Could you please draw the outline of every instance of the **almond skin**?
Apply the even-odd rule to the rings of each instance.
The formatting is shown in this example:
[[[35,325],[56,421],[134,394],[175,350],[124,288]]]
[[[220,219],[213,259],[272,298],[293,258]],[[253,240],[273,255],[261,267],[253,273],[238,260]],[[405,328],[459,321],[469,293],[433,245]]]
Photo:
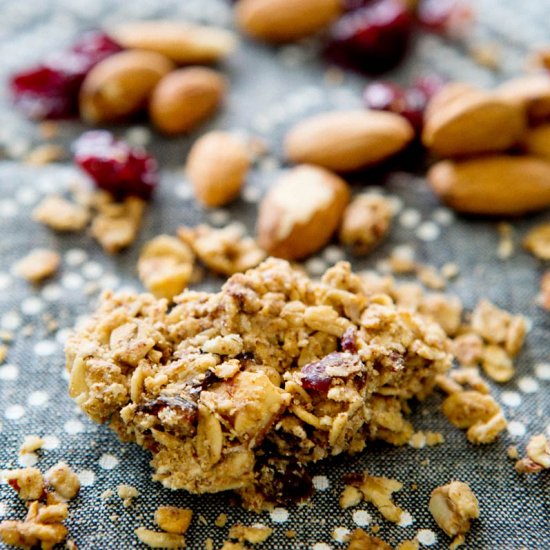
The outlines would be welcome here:
[[[526,127],[526,119],[523,105],[499,97],[481,90],[465,87],[459,88],[456,82],[438,92],[427,107],[422,139],[425,146],[438,155],[445,157],[452,157],[503,151],[516,144]]]
[[[336,111],[323,113],[301,121],[289,131],[285,138],[284,146],[287,157],[295,163],[309,163],[318,165],[337,172],[349,172],[378,163],[402,150],[414,138],[414,131],[410,124],[400,115],[379,111],[359,110],[355,111]]]
[[[519,215],[544,209],[550,206],[550,162],[530,156],[516,156],[496,155],[476,159],[460,161],[442,161],[434,165],[428,172],[428,180],[431,187],[441,200],[452,208],[462,213],[484,215]]]
[[[150,21],[138,21],[120,24],[108,30],[108,34],[119,44],[126,49],[138,49],[156,52],[164,55],[178,64],[189,64],[214,63],[226,57],[236,49],[237,41],[233,33],[222,29],[183,22],[164,20],[154,20]]]
[[[227,204],[238,196],[250,166],[250,155],[244,143],[236,137],[229,133],[220,131],[214,131],[206,134],[196,141],[190,151],[187,161],[186,172],[193,185],[195,195],[198,201],[209,207],[217,207]]]
[[[167,58],[159,53],[137,50],[131,50],[114,54],[97,64],[87,75],[81,87],[79,102],[81,117],[87,122],[94,124],[119,121],[129,117],[147,105],[147,101],[153,90],[162,77],[171,71],[174,67],[173,63]]]
[[[309,165],[301,165],[290,170],[277,181],[264,198],[260,206],[257,227],[258,244],[271,255],[291,260],[299,260],[312,254],[324,246],[337,229],[350,196],[347,184],[338,176],[322,168]]]
[[[538,121],[550,117],[550,77],[545,74],[537,74],[535,75],[525,76],[513,79],[506,82],[496,88],[495,93],[500,97],[508,101],[514,102],[524,106],[531,121]]]
[[[165,76],[158,84],[152,94],[149,106],[150,117],[155,126],[163,133],[173,135],[192,130],[215,113],[223,99],[227,88],[227,83],[224,77],[218,72],[211,69],[200,67],[190,67],[176,70]]]
[[[235,19],[237,27],[242,31],[250,36],[263,41],[274,43],[280,43],[294,41],[316,33],[324,28],[342,12],[341,0],[240,0],[237,4],[235,10]]]
[[[526,153],[534,156],[543,158],[550,161],[550,122],[530,129],[525,134],[522,142],[523,148]]]

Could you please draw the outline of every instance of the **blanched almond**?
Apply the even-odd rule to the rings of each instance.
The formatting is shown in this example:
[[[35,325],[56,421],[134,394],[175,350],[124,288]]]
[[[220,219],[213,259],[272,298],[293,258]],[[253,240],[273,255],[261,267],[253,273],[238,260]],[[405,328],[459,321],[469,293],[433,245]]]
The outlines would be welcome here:
[[[432,188],[441,200],[459,212],[486,215],[519,215],[529,212],[541,210],[550,206],[550,162],[529,156],[515,156],[497,155],[488,157],[462,161],[442,161],[434,165],[428,172],[428,180]]]
[[[284,146],[286,154],[293,162],[315,164],[339,172],[348,172],[378,163],[403,149],[413,138],[414,132],[409,123],[401,116],[383,111],[354,110],[350,111],[336,111],[323,113],[301,121],[286,134]]]
[[[119,44],[125,48],[147,50],[162,54],[179,64],[190,64],[213,63],[227,56],[236,48],[237,42],[233,33],[225,30],[207,26],[198,25],[183,21],[161,20],[127,22],[117,25],[108,31],[109,35]]]
[[[218,72],[211,69],[199,67],[191,67],[174,71],[164,77],[158,84],[154,90],[150,101],[149,110],[151,120],[159,130],[167,134],[176,134],[189,131],[214,114],[223,99],[227,86],[225,78]]]
[[[550,77],[546,74],[538,74],[520,77],[508,81],[496,88],[495,93],[500,97],[524,106],[530,119],[535,120],[539,120],[550,117]]]
[[[529,129],[524,136],[522,143],[524,149],[528,154],[543,158],[550,161],[550,124],[543,124],[530,129]]]
[[[236,6],[235,12],[236,24],[245,33],[255,38],[269,42],[286,42],[300,39],[320,31],[339,15],[342,9],[340,0],[240,0]]]
[[[193,185],[196,198],[205,205],[211,207],[223,206],[237,197],[243,184],[250,165],[250,156],[244,142],[228,132],[214,131],[206,134],[196,141],[189,153],[186,169],[187,174]]]
[[[259,243],[269,254],[287,259],[296,260],[309,256],[325,245],[337,228],[349,199],[349,190],[347,185],[341,178],[322,168],[309,165],[303,165],[292,169],[282,176],[270,190],[260,205],[257,230]]]
[[[137,50],[131,50],[115,54],[98,63],[87,75],[82,85],[80,96],[80,115],[86,121],[94,124],[117,121],[125,118],[135,113],[145,106],[154,88],[162,77],[171,71],[174,67],[171,61],[163,55],[152,52]]]
[[[449,157],[504,151],[516,143],[526,127],[526,120],[523,105],[503,99],[481,90],[452,84],[450,88],[444,87],[433,99],[427,109],[422,137],[424,145],[440,156]]]

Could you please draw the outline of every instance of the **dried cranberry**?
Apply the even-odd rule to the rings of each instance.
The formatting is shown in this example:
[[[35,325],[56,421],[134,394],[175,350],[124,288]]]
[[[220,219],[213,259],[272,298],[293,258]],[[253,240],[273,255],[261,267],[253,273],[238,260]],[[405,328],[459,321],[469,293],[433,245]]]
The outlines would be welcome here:
[[[116,140],[110,132],[104,131],[90,131],[83,134],[74,144],[74,154],[75,162],[89,174],[99,188],[108,191],[118,199],[133,195],[148,199],[158,183],[158,168],[156,160],[143,149],[139,147],[133,147],[121,140]]]
[[[301,370],[302,377],[301,384],[304,389],[324,393],[328,392],[333,378],[326,370],[330,367],[337,367],[344,371],[349,369],[349,373],[343,374],[339,376],[347,376],[352,372],[357,372],[357,368],[361,363],[359,356],[348,353],[332,352],[320,360],[306,365]]]
[[[175,415],[183,422],[189,424],[195,424],[198,417],[198,406],[194,402],[179,396],[162,396],[156,399],[146,402],[137,406],[137,412],[151,415],[158,416],[161,411],[168,407],[172,410]]]
[[[428,29],[434,32],[444,33],[456,36],[462,34],[472,21],[473,17],[473,11],[471,6],[467,0],[420,0],[417,9],[417,17],[419,22]]]
[[[9,83],[14,102],[29,118],[38,119],[54,119],[71,117],[78,115],[78,96],[81,84],[89,70],[100,61],[110,55],[122,49],[103,33],[95,30],[87,33],[69,50],[51,55],[43,63],[17,73],[12,76]]]
[[[412,29],[412,17],[403,2],[399,0],[378,0],[359,9],[346,13],[332,25],[329,33],[330,37],[330,43],[327,50],[327,54],[333,61],[368,72],[377,73],[388,70],[397,64],[403,57],[406,51]]]
[[[349,327],[343,334],[340,342],[341,348],[343,351],[354,354],[357,353],[356,332],[355,328]]]

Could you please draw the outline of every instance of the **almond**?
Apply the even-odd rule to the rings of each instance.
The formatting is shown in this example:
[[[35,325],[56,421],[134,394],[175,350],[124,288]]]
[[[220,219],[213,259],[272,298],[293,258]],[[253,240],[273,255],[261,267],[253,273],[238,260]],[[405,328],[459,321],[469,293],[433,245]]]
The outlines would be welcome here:
[[[135,113],[145,106],[153,89],[163,76],[170,72],[174,67],[171,61],[161,54],[138,50],[120,52],[109,57],[97,64],[87,75],[82,85],[80,93],[80,114],[85,121],[95,124],[121,120]]]
[[[550,163],[532,156],[516,156],[497,155],[488,157],[462,161],[442,161],[434,165],[428,172],[428,180],[432,188],[442,201],[459,212],[484,215],[517,215],[544,209],[550,206]]]
[[[191,67],[173,71],[162,79],[154,90],[150,100],[149,111],[152,121],[159,130],[167,134],[176,134],[189,131],[214,114],[221,102],[227,89],[227,83],[224,77],[218,72],[211,69],[199,67]]]
[[[529,118],[535,121],[550,117],[550,76],[543,74],[535,74],[516,78],[508,81],[498,87],[495,91],[499,97],[522,105],[526,108]]]
[[[237,197],[243,184],[250,165],[250,156],[246,146],[241,140],[229,133],[220,131],[214,131],[206,134],[196,141],[190,151],[187,161],[186,172],[193,185],[196,198],[205,205],[211,207],[218,207],[226,204]]]
[[[524,149],[528,154],[543,158],[550,161],[550,122],[530,129],[526,133],[522,142]]]
[[[240,0],[237,4],[235,10],[236,25],[245,33],[255,38],[265,41],[275,43],[294,41],[316,33],[324,28],[342,12],[341,0]]]
[[[301,121],[286,134],[284,147],[288,158],[297,163],[312,163],[339,172],[348,172],[378,163],[403,149],[414,138],[414,132],[411,126],[402,116],[391,113],[379,111],[358,110],[356,111],[336,111],[323,113]]]
[[[309,256],[321,248],[326,244],[338,227],[350,196],[347,184],[338,176],[322,168],[309,165],[302,165],[290,170],[279,179],[264,198],[260,206],[257,226],[258,242],[268,253],[285,259],[296,260]]]
[[[124,48],[152,51],[162,54],[179,64],[190,64],[213,63],[225,58],[236,48],[237,41],[232,32],[221,29],[193,24],[181,21],[161,20],[153,20],[151,21],[138,21],[119,24],[108,31],[109,35]]]
[[[507,100],[490,93],[467,86],[460,86],[455,83],[445,87],[434,96],[427,109],[422,137],[424,145],[440,156],[449,157],[504,151],[516,143],[526,127],[525,113],[522,105]]]

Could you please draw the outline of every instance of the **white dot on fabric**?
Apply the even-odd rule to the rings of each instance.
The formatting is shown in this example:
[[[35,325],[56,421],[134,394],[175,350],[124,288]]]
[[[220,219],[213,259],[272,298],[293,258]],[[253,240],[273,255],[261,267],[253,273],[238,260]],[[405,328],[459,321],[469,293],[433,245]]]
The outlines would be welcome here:
[[[65,329],[61,329],[56,332],[55,338],[58,343],[64,345],[67,340],[69,336],[72,331],[68,328],[63,328]]]
[[[550,363],[541,363],[535,366],[535,373],[538,378],[542,380],[550,380]]]
[[[34,349],[34,353],[38,356],[48,356],[52,355],[57,351],[58,347],[56,342],[52,340],[41,340],[35,344]]]
[[[19,368],[12,364],[7,364],[0,367],[0,380],[4,380],[8,381],[17,379],[19,374]]]
[[[27,453],[19,454],[18,459],[18,464],[22,467],[31,467],[37,464],[38,460],[38,456],[36,453],[32,452],[31,453]]]
[[[520,390],[525,393],[536,393],[539,389],[539,383],[534,378],[525,376],[519,379],[517,383]]]
[[[355,512],[354,510],[352,517],[355,524],[361,527],[361,526],[365,526],[369,525],[372,519],[371,515],[365,510],[356,510]]]
[[[177,197],[183,200],[187,200],[191,199],[194,195],[193,189],[188,185],[186,184],[181,184],[174,189],[174,191]]]
[[[76,290],[82,287],[84,282],[82,277],[76,273],[68,273],[63,276],[61,282],[62,286],[68,289]]]
[[[411,525],[415,521],[411,514],[409,512],[405,511],[401,513],[401,515],[398,524],[401,527],[407,527]]]
[[[417,532],[416,538],[420,544],[426,546],[430,546],[434,545],[437,541],[437,537],[434,531],[427,529],[422,529]]]
[[[4,290],[10,286],[12,281],[12,279],[10,275],[5,273],[0,273],[0,290]]]
[[[58,437],[53,435],[47,435],[43,437],[44,444],[43,442],[43,449],[48,450],[52,450],[59,447],[60,443],[60,441]]]
[[[47,301],[52,302],[58,300],[62,297],[62,290],[60,286],[56,284],[48,284],[42,289],[41,294],[43,299]]]
[[[152,137],[152,133],[150,129],[144,126],[134,126],[125,131],[125,140],[129,142],[131,145],[138,146],[144,146],[148,145],[151,141]]]
[[[119,459],[115,456],[111,454],[106,453],[101,456],[99,460],[99,466],[104,469],[109,470],[113,469],[117,467],[119,463]]]
[[[15,201],[7,199],[0,201],[0,218],[12,218],[16,216],[18,212],[19,208]]]
[[[21,324],[21,317],[15,311],[11,311],[6,313],[2,316],[1,323],[1,327],[6,330],[16,330]]]
[[[432,216],[433,220],[442,225],[451,225],[455,218],[454,214],[451,210],[444,208],[438,208],[434,211]]]
[[[64,423],[64,431],[69,434],[71,435],[75,435],[84,431],[84,424],[78,420],[70,420]]]
[[[103,266],[97,262],[91,261],[85,264],[82,268],[82,274],[88,279],[96,279],[100,278],[104,271]]]
[[[526,428],[524,424],[518,421],[511,421],[510,423],[509,421],[507,428],[510,435],[520,437],[526,434]]]
[[[305,262],[305,267],[308,272],[311,276],[319,276],[323,274],[327,270],[328,266],[324,260],[320,258],[311,258]]]
[[[270,513],[271,520],[276,523],[282,523],[287,521],[289,516],[289,515],[288,511],[284,508],[280,507],[275,507]]]
[[[311,547],[312,549],[313,550],[332,550],[333,548],[334,547],[324,542],[320,542],[315,544]]]
[[[342,543],[346,542],[347,538],[350,533],[350,530],[344,527],[337,527],[332,531],[332,536],[334,540],[340,543]]]
[[[339,247],[335,245],[331,245],[326,247],[322,254],[325,261],[331,264],[334,264],[344,259],[345,255],[344,251]]]
[[[256,203],[260,200],[261,196],[261,190],[257,187],[249,186],[244,189],[242,193],[242,197],[245,202],[252,203]]]
[[[0,517],[4,517],[7,513],[7,507],[6,503],[2,502],[0,502]]]
[[[421,215],[419,211],[415,209],[408,208],[403,211],[400,216],[399,221],[400,225],[406,228],[414,228],[418,226],[421,220]]]
[[[222,226],[227,224],[230,218],[230,215],[228,211],[221,209],[217,209],[210,212],[208,216],[208,219],[211,224],[215,226]]]
[[[91,486],[94,484],[95,480],[95,473],[91,470],[83,470],[79,472],[78,471],[77,475],[82,486],[87,486],[85,487]]]
[[[78,266],[84,263],[88,256],[85,250],[78,248],[74,248],[76,249],[71,249],[66,252],[65,256],[65,260],[68,265],[74,267]]]
[[[396,196],[388,196],[386,198],[390,204],[394,215],[395,215],[400,212],[403,208],[403,201],[400,197]]]
[[[32,189],[27,187],[23,187],[16,193],[15,197],[17,201],[21,204],[25,205],[29,205],[35,203],[38,199],[38,194]]]
[[[31,393],[27,398],[27,404],[30,406],[42,406],[48,402],[50,396],[46,392],[38,390]]]
[[[22,301],[21,306],[21,310],[23,314],[28,315],[35,315],[41,312],[44,308],[44,304],[42,300],[37,297],[31,296]]]
[[[19,405],[11,405],[6,408],[4,415],[6,419],[15,420],[22,418],[25,414],[25,410],[23,406]]]
[[[328,489],[330,485],[328,478],[325,476],[314,476],[312,480],[314,486],[316,490],[323,491]]]
[[[100,286],[105,289],[113,289],[119,285],[120,281],[118,277],[113,274],[108,274],[104,275],[100,278],[99,283]]]
[[[519,393],[511,391],[504,391],[501,395],[501,402],[509,407],[517,407],[521,404],[522,400],[521,396]]]
[[[439,237],[440,233],[440,228],[433,222],[428,221],[423,223],[417,228],[416,232],[416,236],[421,240],[427,242],[435,241]]]

